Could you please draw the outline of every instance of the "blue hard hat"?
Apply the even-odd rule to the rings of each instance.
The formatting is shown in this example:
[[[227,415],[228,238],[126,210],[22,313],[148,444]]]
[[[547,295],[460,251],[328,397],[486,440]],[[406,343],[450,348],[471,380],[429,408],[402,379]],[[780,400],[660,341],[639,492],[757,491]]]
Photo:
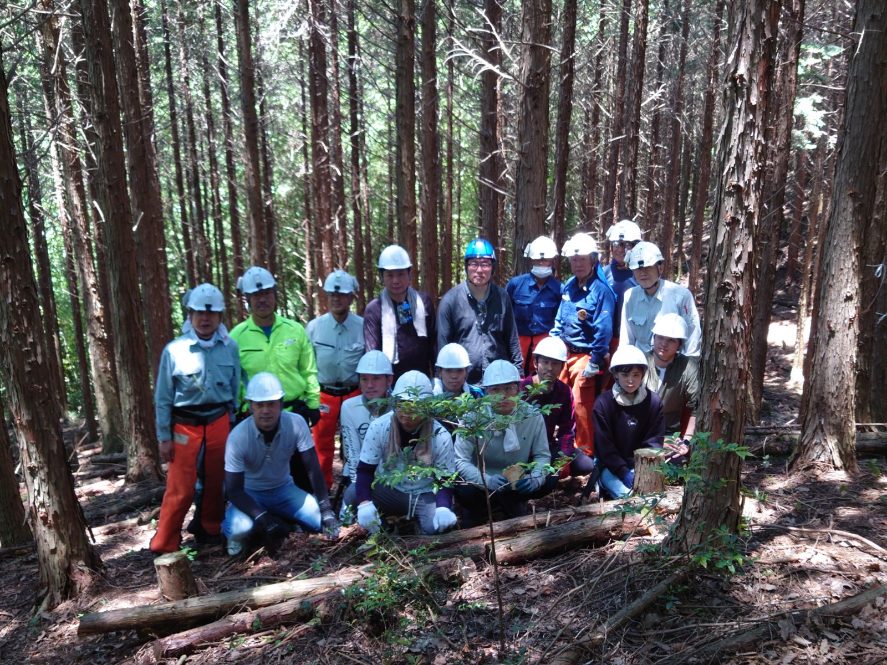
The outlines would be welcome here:
[[[494,249],[492,245],[488,240],[481,238],[477,238],[469,242],[464,255],[464,260],[479,258],[488,258],[496,262],[496,257]]]

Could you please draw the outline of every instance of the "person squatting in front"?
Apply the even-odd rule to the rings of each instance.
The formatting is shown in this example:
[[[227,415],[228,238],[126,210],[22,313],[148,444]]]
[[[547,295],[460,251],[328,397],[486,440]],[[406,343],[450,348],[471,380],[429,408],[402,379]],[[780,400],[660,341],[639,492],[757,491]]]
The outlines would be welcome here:
[[[595,442],[597,459],[602,468],[600,478],[603,498],[624,498],[631,493],[634,482],[634,451],[643,448],[663,448],[664,423],[660,398],[656,392],[647,389],[644,383],[648,367],[646,354],[635,346],[623,345],[617,349],[610,362],[610,370],[615,376],[616,381],[612,389],[601,394],[594,407]]]
[[[524,363],[522,372],[526,376],[532,375],[534,371],[533,359],[535,346],[549,335],[559,305],[562,285],[560,281],[553,276],[554,266],[558,256],[557,246],[551,238],[540,236],[527,245],[524,256],[529,259],[531,266],[530,272],[510,278],[506,285],[506,291],[511,299]]]
[[[200,540],[218,538],[224,507],[222,490],[225,443],[237,405],[240,383],[240,364],[237,345],[228,335],[221,323],[224,301],[222,293],[212,284],[202,284],[192,289],[187,302],[189,326],[187,331],[164,347],[156,377],[155,396],[155,415],[161,461],[168,462],[167,481],[156,532],[150,543],[150,549],[157,554],[179,550],[182,524],[195,494],[198,457],[203,449],[204,458],[203,500],[198,533]]]
[[[456,467],[462,482],[455,489],[459,505],[464,511],[464,526],[472,526],[485,522],[487,518],[487,505],[484,487],[489,491],[491,506],[511,518],[527,514],[527,501],[532,498],[538,498],[546,493],[543,487],[547,468],[551,460],[544,419],[537,409],[519,398],[520,375],[516,365],[505,360],[494,360],[484,372],[482,385],[488,395],[496,398],[494,404],[474,416],[479,419],[470,425],[488,423],[489,428],[475,435],[457,435],[455,446]],[[512,483],[502,474],[515,465],[526,465],[523,475]]]
[[[241,553],[250,541],[260,541],[272,555],[279,549],[294,523],[309,531],[318,532],[322,529],[331,539],[338,536],[338,523],[332,510],[325,482],[307,423],[301,416],[283,410],[284,389],[278,378],[271,373],[259,372],[250,381],[245,392],[252,414],[230,432],[225,452],[225,487],[228,504],[222,529],[227,541],[227,553],[232,556]],[[294,483],[290,473],[291,457],[300,457],[312,485],[313,496]]]
[[[412,369],[398,378],[392,392],[395,403],[393,412],[381,416],[371,423],[366,433],[357,468],[357,482],[346,491],[347,500],[353,486],[357,508],[357,522],[371,533],[377,531],[381,524],[380,515],[416,518],[422,534],[440,533],[456,526],[457,518],[452,509],[452,490],[446,486],[434,491],[434,480],[426,475],[413,475],[409,467],[433,467],[443,476],[454,476],[453,445],[451,436],[441,424],[421,412],[421,402],[432,396],[432,387],[428,376]]]
[[[559,456],[568,457],[571,461],[561,468],[559,474],[550,475],[545,479],[544,490],[551,491],[556,487],[558,478],[589,475],[594,471],[594,460],[582,451],[575,448],[575,429],[576,425],[573,398],[570,388],[558,378],[567,359],[567,349],[563,341],[555,337],[548,337],[539,342],[534,351],[535,374],[521,380],[520,386],[524,400],[538,407],[553,406],[551,410],[543,416],[552,462],[556,461]],[[536,390],[529,394],[530,386],[535,386]]]

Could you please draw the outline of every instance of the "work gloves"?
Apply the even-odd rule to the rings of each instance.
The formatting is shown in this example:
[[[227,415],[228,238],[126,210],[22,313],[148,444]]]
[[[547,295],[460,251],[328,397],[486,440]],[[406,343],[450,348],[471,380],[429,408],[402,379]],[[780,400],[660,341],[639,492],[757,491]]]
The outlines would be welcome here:
[[[487,488],[492,492],[493,492],[502,488],[509,484],[509,482],[502,474],[494,474],[490,475],[488,474],[485,478]]]
[[[254,524],[268,553],[272,555],[277,553],[289,532],[289,526],[283,521],[270,513],[266,511],[255,517]]]
[[[600,373],[600,369],[598,365],[590,361],[589,361],[582,373],[582,377],[588,379],[594,378],[596,376]]]
[[[628,469],[623,475],[621,479],[622,483],[629,489],[632,489],[634,480],[635,473],[634,469]]]
[[[308,423],[309,427],[313,428],[320,420],[321,416],[320,408],[316,409],[306,409],[306,419]]]
[[[457,521],[457,517],[451,509],[446,507],[436,507],[432,524],[436,533],[441,533],[455,526]]]
[[[380,520],[377,507],[370,501],[359,504],[357,510],[357,521],[362,527],[371,533],[377,532],[380,527]]]
[[[320,502],[321,518],[321,530],[324,535],[331,540],[337,539],[339,535],[339,523],[332,508],[329,500],[327,499]]]
[[[543,482],[543,478],[535,475],[528,475],[518,480],[515,485],[515,491],[522,494],[529,494],[538,490],[541,486]]]

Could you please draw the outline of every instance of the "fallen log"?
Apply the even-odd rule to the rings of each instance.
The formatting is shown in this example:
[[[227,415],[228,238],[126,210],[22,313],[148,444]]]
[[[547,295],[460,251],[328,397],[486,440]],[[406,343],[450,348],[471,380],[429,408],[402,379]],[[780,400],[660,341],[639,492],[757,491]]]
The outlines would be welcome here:
[[[149,523],[159,516],[160,506],[157,506],[149,510],[140,514],[136,517],[126,519],[98,526],[91,529],[92,533],[96,535],[110,535],[121,531],[130,527],[144,525]]]
[[[151,645],[150,652],[155,662],[168,658],[173,658],[193,652],[203,644],[217,641],[238,633],[250,633],[275,627],[281,625],[307,621],[314,617],[319,607],[336,599],[340,596],[342,590],[337,588],[311,597],[291,600],[265,607],[228,616],[209,624],[155,640]],[[434,563],[422,569],[423,575],[436,579],[441,579],[450,583],[463,584],[474,569],[470,561],[458,557]]]
[[[800,432],[796,429],[779,432],[775,431],[770,432],[748,431],[752,428],[747,428],[745,434],[745,444],[754,455],[768,454],[779,456],[784,456],[791,453],[800,437]],[[887,432],[856,432],[856,454],[862,456],[887,456]]]
[[[342,589],[372,573],[372,564],[345,569],[329,575],[303,580],[294,580],[205,596],[147,606],[140,606],[87,614],[81,617],[78,628],[78,635],[84,635],[121,630],[156,630],[161,627],[190,625],[222,616],[236,609],[248,608],[255,609],[294,599],[306,599],[334,589]]]
[[[700,662],[706,662],[706,657],[716,656],[720,659],[728,654],[745,649],[760,650],[762,643],[772,639],[781,639],[781,632],[778,620],[770,620],[759,626],[728,637],[694,650],[693,657]],[[787,615],[787,619],[796,625],[804,623],[811,617],[840,617],[855,614],[880,597],[887,595],[887,586],[880,585],[835,603],[811,609],[796,610]],[[670,663],[685,662],[687,653],[677,653],[658,662],[661,663]]]
[[[165,490],[165,486],[153,486],[135,489],[126,492],[121,496],[109,502],[98,502],[85,508],[84,513],[88,522],[101,519],[112,515],[142,507],[154,502],[159,502]]]

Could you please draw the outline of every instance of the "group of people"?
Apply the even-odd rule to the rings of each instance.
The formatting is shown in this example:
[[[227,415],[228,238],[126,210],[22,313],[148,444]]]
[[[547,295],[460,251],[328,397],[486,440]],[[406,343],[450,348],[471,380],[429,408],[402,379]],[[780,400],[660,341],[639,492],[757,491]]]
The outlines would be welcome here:
[[[633,221],[621,220],[607,232],[610,261],[601,266],[597,242],[587,233],[577,233],[565,243],[559,255],[567,257],[572,275],[563,285],[554,275],[558,246],[548,237],[537,238],[525,248],[530,272],[512,278],[504,289],[492,281],[498,265],[494,246],[483,238],[471,240],[464,253],[466,280],[445,293],[436,309],[432,297],[413,288],[413,262],[405,249],[394,244],[383,249],[377,263],[382,289],[360,317],[351,310],[358,282],[344,270],[334,270],[323,283],[328,311],[304,326],[277,313],[276,282],[268,270],[254,265],[237,282],[251,315],[228,332],[222,322],[224,299],[218,288],[204,283],[188,292],[183,334],[165,347],[157,374],[155,401],[160,455],[170,465],[157,530],[149,546],[155,553],[178,550],[185,517],[193,501],[196,513],[189,527],[200,543],[223,540],[232,556],[257,543],[276,550],[293,527],[337,536],[340,521],[353,517],[370,532],[378,529],[385,517],[415,518],[423,534],[474,525],[486,519],[488,493],[496,514],[512,517],[526,513],[528,501],[553,491],[560,476],[592,476],[604,496],[622,498],[632,491],[635,449],[663,446],[665,433],[676,434],[669,456],[679,461],[689,453],[699,390],[700,322],[691,292],[662,276],[663,255]],[[459,398],[464,406],[488,395],[455,419],[441,418],[426,407],[428,398]],[[337,432],[341,441],[342,472],[333,498]]]

